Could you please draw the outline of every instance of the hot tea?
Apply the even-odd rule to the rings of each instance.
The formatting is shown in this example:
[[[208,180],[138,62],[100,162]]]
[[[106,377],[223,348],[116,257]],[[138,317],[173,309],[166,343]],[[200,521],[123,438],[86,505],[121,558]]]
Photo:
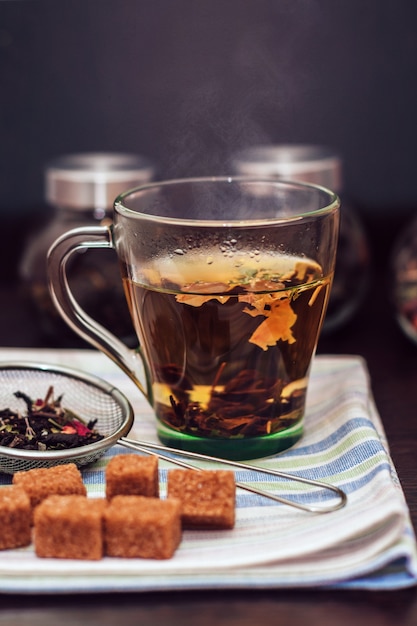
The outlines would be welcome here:
[[[222,255],[215,253],[193,258],[185,257],[158,259],[157,264],[146,269],[124,268],[124,284],[132,316],[149,371],[153,393],[153,405],[159,421],[168,428],[190,436],[229,440],[271,435],[301,422],[304,412],[308,374],[330,289],[331,276],[324,276],[318,263],[303,258],[272,254],[250,255],[228,263]],[[169,431],[162,429],[162,439],[169,437]]]
[[[311,364],[327,305],[334,272],[339,220],[339,200],[334,193],[318,186],[256,178],[210,177],[157,182],[124,192],[114,202],[114,222],[106,227],[73,229],[57,240],[48,252],[49,283],[52,297],[60,313],[74,331],[113,360],[127,374],[149,402],[156,415],[156,435],[169,447],[235,460],[259,458],[285,450],[299,440],[303,432],[303,419]],[[67,277],[68,261],[81,249],[114,248],[122,271],[123,286],[139,346],[132,349],[85,312],[72,292]]]

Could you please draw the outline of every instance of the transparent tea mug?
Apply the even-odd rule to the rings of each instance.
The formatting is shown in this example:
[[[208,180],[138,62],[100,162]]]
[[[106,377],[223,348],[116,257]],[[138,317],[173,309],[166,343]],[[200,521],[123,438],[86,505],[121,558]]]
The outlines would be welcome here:
[[[164,445],[236,460],[268,456],[292,446],[302,435],[310,368],[324,319],[334,272],[339,224],[339,198],[332,192],[316,185],[241,177],[216,177],[148,183],[116,197],[112,225],[72,229],[57,239],[48,252],[49,289],[59,313],[74,331],[113,360],[133,380],[155,410],[157,435]],[[126,297],[140,346],[134,351],[86,314],[72,295],[66,269],[73,254],[86,248],[104,248],[116,250]]]

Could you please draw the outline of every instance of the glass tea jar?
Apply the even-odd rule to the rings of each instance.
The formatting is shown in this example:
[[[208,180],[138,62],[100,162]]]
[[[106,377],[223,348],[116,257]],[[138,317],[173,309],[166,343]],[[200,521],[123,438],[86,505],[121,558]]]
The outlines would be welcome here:
[[[397,321],[404,334],[417,345],[417,218],[413,218],[399,234],[395,240],[390,260],[390,277],[389,284],[392,285],[390,295]]]
[[[368,286],[370,269],[369,248],[367,238],[362,224],[356,212],[344,195],[343,188],[343,165],[340,156],[327,147],[313,144],[278,144],[254,146],[244,149],[232,155],[231,166],[234,173],[244,175],[266,176],[317,184],[332,190],[341,197],[341,221],[335,274],[323,331],[328,332],[335,330],[347,323],[354,315],[361,305]]]
[[[20,277],[27,301],[38,317],[41,333],[50,344],[69,348],[80,341],[58,314],[50,296],[47,281],[46,256],[50,245],[64,232],[80,226],[99,225],[112,220],[113,201],[119,193],[153,179],[155,170],[151,161],[140,155],[98,152],[73,154],[60,157],[49,163],[45,169],[45,198],[52,210],[52,217],[44,229],[33,235],[23,255],[20,270]],[[69,271],[69,283],[75,296],[87,313],[109,328],[131,347],[137,343],[124,296],[119,267],[113,251],[101,249],[96,251],[81,251],[71,263]]]

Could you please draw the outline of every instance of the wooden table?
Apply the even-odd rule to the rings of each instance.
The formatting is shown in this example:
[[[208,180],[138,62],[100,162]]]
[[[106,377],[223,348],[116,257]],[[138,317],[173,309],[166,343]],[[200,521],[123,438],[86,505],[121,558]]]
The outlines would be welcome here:
[[[417,587],[398,591],[385,592],[308,590],[263,590],[152,593],[61,596],[22,596],[0,595],[0,624],[24,624],[50,626],[71,624],[106,625],[110,624],[168,626],[195,624],[199,626],[214,625],[265,626],[272,624],[323,626],[336,624],[340,626],[417,625]],[[390,248],[397,226],[375,222],[367,227],[377,235],[373,238],[373,275],[368,294],[358,314],[347,326],[334,333],[322,336],[317,351],[321,353],[344,354],[362,354],[368,363],[375,400],[385,427],[393,459],[407,499],[414,527],[417,527],[417,347],[404,337],[395,322],[388,298],[387,261]],[[45,345],[30,311],[23,307],[21,297],[13,280],[0,285],[1,306],[0,315],[0,347],[37,347]]]

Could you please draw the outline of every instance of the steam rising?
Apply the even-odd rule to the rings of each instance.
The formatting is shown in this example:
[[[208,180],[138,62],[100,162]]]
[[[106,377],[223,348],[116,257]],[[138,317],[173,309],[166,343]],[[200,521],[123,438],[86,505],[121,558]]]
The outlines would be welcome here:
[[[305,141],[310,139],[304,135],[305,119],[296,119],[298,107],[305,108],[307,94],[315,87],[311,85],[311,73],[306,70],[296,70],[299,65],[299,56],[309,44],[309,29],[320,12],[316,2],[309,0],[302,4],[311,18],[308,22],[299,19],[299,14],[291,10],[291,3],[279,3],[271,8],[270,22],[264,18],[260,21],[256,13],[252,15],[253,20],[240,22],[236,14],[236,23],[228,26],[230,42],[226,45],[222,38],[226,36],[226,25],[220,24],[224,31],[218,41],[214,32],[211,47],[221,46],[224,56],[220,65],[218,48],[212,57],[208,51],[205,57],[189,58],[183,71],[187,79],[177,102],[173,103],[174,120],[172,136],[168,136],[165,154],[167,161],[164,176],[170,178],[206,175],[228,175],[232,173],[231,156],[237,151],[250,145]],[[280,40],[276,39],[277,31],[275,25],[278,19],[280,26]],[[199,20],[205,16],[195,15]]]

